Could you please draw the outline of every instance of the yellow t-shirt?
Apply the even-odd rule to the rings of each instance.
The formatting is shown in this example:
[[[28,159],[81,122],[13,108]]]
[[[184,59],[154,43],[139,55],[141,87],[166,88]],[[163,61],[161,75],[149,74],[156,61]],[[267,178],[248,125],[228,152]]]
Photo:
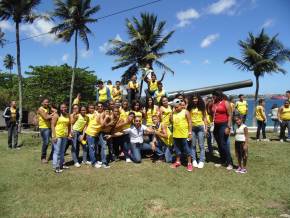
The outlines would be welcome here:
[[[141,121],[143,117],[142,112],[138,111],[132,111],[130,112],[134,112],[135,116],[136,117],[142,118],[141,119]]]
[[[165,90],[161,90],[163,91],[156,90],[155,93],[156,99],[158,103],[160,102],[161,98],[161,97],[165,96],[166,92],[165,94]]]
[[[137,90],[139,88],[139,84],[137,82],[129,81],[128,86],[129,89]]]
[[[203,115],[202,111],[198,110],[198,108],[194,108],[196,109],[192,109],[190,113],[191,113],[192,126],[204,126],[204,122]]]
[[[108,100],[107,97],[107,88],[104,86],[103,88],[98,90],[99,98],[99,102],[103,103],[107,101]]]
[[[260,121],[264,121],[263,115],[264,111],[264,107],[260,105],[256,106],[256,112],[255,110],[256,118],[256,119]]]
[[[153,92],[154,91],[158,90],[158,87],[157,82],[159,81],[155,80],[155,81],[150,80],[149,83],[149,90]]]
[[[112,93],[112,97],[114,101],[117,100],[121,100],[122,98],[122,92],[121,88],[119,89],[118,89],[115,87],[113,87]]]
[[[68,137],[68,128],[70,124],[69,120],[69,116],[66,116],[66,117],[62,115],[61,114],[58,118],[55,128],[55,130],[56,138],[67,137]]]
[[[120,119],[127,121],[130,111],[125,111],[124,109],[120,108]],[[125,124],[124,129],[130,128],[131,124],[130,123],[126,125]]]
[[[171,146],[173,145],[173,137],[172,133],[168,127],[166,126],[165,125],[167,136],[167,138],[161,137],[160,138],[166,145]],[[163,131],[162,130],[162,125],[161,123],[158,129],[159,132]]]
[[[167,125],[168,127],[171,126],[170,118],[172,113],[172,110],[170,106],[169,106],[166,108],[162,106],[161,107],[162,111],[163,109],[161,116],[161,123]]]
[[[39,113],[38,115],[39,127],[40,129],[45,128],[51,128],[51,125],[50,120],[47,120],[43,118]],[[46,113],[48,113],[48,109],[44,108],[45,107],[40,107],[40,110],[42,110]]]
[[[89,119],[86,115],[84,118],[81,114],[78,114],[78,117],[76,121],[73,126],[73,130],[75,131],[82,132],[86,124],[88,123]]]
[[[184,108],[183,110],[177,113],[178,112],[174,112],[173,115],[173,137],[176,138],[188,138],[188,134],[189,128],[188,122],[186,116],[186,111]]]
[[[239,101],[236,102],[236,107],[238,111],[241,115],[246,115],[247,113],[248,108],[248,104],[247,101],[244,100],[243,102]]]
[[[146,126],[152,126],[153,124],[152,117],[153,115],[157,115],[157,106],[153,106],[155,107],[152,109],[148,109],[146,113]]]
[[[80,102],[78,98],[75,98],[73,102],[73,105],[79,105]]]
[[[101,126],[99,121],[99,117],[95,114],[97,113],[92,113],[94,114],[87,114],[87,115],[89,119],[87,128],[85,133],[90,136],[94,137],[100,132]]]
[[[16,109],[11,107],[10,109],[11,115],[11,120],[12,122],[16,122]]]
[[[286,108],[284,106],[281,112],[281,115],[280,116],[282,121],[290,121],[290,107]]]

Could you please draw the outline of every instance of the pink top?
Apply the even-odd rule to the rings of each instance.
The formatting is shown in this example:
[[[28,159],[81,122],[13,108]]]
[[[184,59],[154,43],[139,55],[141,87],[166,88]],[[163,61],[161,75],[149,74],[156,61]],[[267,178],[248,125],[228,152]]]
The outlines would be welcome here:
[[[228,122],[228,117],[227,110],[225,102],[225,100],[223,100],[219,102],[214,104],[212,108],[213,114],[214,123],[223,123]]]

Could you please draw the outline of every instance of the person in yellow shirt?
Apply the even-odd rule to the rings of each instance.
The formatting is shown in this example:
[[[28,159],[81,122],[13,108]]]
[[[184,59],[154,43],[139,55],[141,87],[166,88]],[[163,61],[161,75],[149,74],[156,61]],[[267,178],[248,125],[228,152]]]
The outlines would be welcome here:
[[[132,107],[130,108],[132,108],[131,112],[134,112],[135,116],[135,117],[139,117],[141,120],[142,122],[143,120],[143,119],[145,116],[143,110],[142,112],[141,103],[137,100],[136,100],[132,102]]]
[[[287,90],[286,93],[286,97],[289,102],[290,102],[290,90]]]
[[[144,78],[144,80],[147,84],[148,85],[148,89],[145,90],[146,96],[149,97],[153,97],[155,93],[158,89],[158,82],[162,82],[164,78],[165,74],[165,71],[163,74],[161,80],[158,81],[155,73],[153,71],[151,74],[151,78],[147,77]]]
[[[44,98],[41,104],[41,108],[40,106],[37,111],[38,119],[38,124],[42,141],[41,158],[41,162],[44,163],[48,163],[47,159],[46,161],[47,150],[49,142],[51,135],[51,119],[54,113],[51,113],[49,106],[49,100]],[[51,154],[53,153],[53,145],[52,147]]]
[[[71,152],[72,158],[74,162],[74,166],[78,168],[78,167],[82,166],[79,163],[79,157],[80,139],[84,139],[84,133],[83,131],[86,126],[88,123],[89,119],[86,114],[86,107],[82,106],[80,110],[78,105],[74,105],[73,112],[71,116],[71,125],[73,142],[71,149]],[[86,145],[83,145],[83,162],[86,163],[87,159],[87,149]]]
[[[73,101],[73,104],[71,105],[79,105],[80,103],[81,97],[81,93],[78,93],[76,97]]]
[[[262,140],[260,138],[260,133],[262,129],[263,142],[264,141],[268,141],[268,139],[266,137],[266,128],[267,118],[265,112],[265,100],[263,99],[259,99],[258,104],[256,107],[255,112],[255,114],[257,122],[257,127],[256,140],[258,141]]]
[[[121,88],[121,83],[120,81],[116,81],[115,85],[112,90],[112,97],[114,101],[118,100],[122,100],[123,92],[123,90]]]
[[[173,140],[172,133],[168,127],[167,125],[161,123],[159,117],[160,116],[154,115],[152,117],[153,126],[152,127],[154,131],[153,145],[155,145],[153,147],[158,158],[157,161],[161,161],[165,158],[166,163],[172,163],[172,152]]]
[[[190,102],[189,100],[188,111],[190,112],[192,124],[192,134],[191,147],[192,153],[193,167],[199,168],[203,168],[204,167],[205,159],[205,153],[204,142],[205,136],[207,133],[207,120],[205,106],[204,102],[199,94],[194,94],[191,100]],[[200,150],[200,153],[199,164],[196,159],[197,154],[196,147],[196,141],[198,141],[199,146]]]
[[[168,102],[168,98],[166,96],[162,96],[164,97],[161,97],[160,103],[161,105],[159,111],[159,115],[161,123],[164,124],[171,129],[172,125],[171,119],[172,113],[172,109]]]
[[[157,115],[158,117],[159,113],[159,109],[158,106],[154,105],[154,101],[152,97],[147,97],[146,99],[146,103],[143,114],[145,115],[146,126],[149,127],[153,125],[152,116]]]
[[[127,94],[128,94],[127,98],[129,102],[130,106],[132,104],[133,100],[137,100],[139,97],[139,83],[137,81],[137,77],[134,73],[131,78],[127,86]]]
[[[110,99],[111,101],[111,93],[109,88],[105,86],[104,85],[103,81],[99,80],[97,83],[98,88],[97,89],[96,98],[96,102],[105,103],[109,101]]]
[[[189,147],[188,142],[187,140],[192,138],[192,123],[191,119],[190,114],[187,110],[183,109],[182,102],[180,99],[174,99],[172,103],[173,108],[174,106],[174,111],[172,116],[173,126],[173,134],[174,150],[176,154],[176,162],[171,165],[171,168],[176,168],[182,165],[181,164],[180,158],[183,151],[187,157],[187,171],[191,172],[193,170],[192,166],[191,155],[191,151]]]
[[[64,165],[64,156],[65,150],[69,135],[70,135],[70,120],[69,115],[67,111],[67,107],[66,104],[60,104],[60,109],[58,114],[54,114],[51,121],[52,136],[52,140],[54,148],[53,157],[53,167],[56,173],[60,173],[64,170],[61,169],[68,169],[68,167]]]
[[[163,96],[166,96],[167,98],[167,94],[163,87],[163,86],[162,82],[158,81],[157,86],[158,84],[158,90],[155,92],[154,97],[156,100],[157,104],[160,104],[160,101]]]
[[[235,107],[240,116],[242,116],[243,120],[243,123],[247,122],[246,121],[248,110],[248,104],[246,100],[244,100],[244,96],[245,95],[241,94],[237,97],[239,97],[239,99],[236,103]]]
[[[280,108],[278,113],[278,117],[280,124],[280,140],[281,142],[286,141],[290,141],[290,108],[289,104],[290,104],[288,100],[285,100],[284,105]],[[285,132],[287,127],[288,131],[288,137],[286,140]]]

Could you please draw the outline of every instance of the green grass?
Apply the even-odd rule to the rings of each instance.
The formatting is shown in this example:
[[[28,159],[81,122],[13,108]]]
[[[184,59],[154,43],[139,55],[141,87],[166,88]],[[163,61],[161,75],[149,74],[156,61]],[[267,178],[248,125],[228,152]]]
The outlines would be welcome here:
[[[189,173],[182,166],[176,170],[170,169],[168,165],[163,163],[154,164],[150,160],[146,160],[140,165],[119,162],[111,164],[111,169],[97,169],[87,166],[83,166],[77,169],[73,168],[57,176],[51,169],[51,163],[47,165],[40,165],[40,138],[34,138],[30,135],[20,136],[24,146],[18,151],[11,151],[6,148],[6,134],[0,134],[0,217],[7,217],[112,217],[278,217],[282,214],[290,214],[290,163],[289,159],[290,149],[290,143],[268,142],[251,142],[249,150],[248,175],[238,175],[233,172],[228,172],[223,168],[216,169],[212,163],[206,164],[204,169]],[[70,160],[70,156],[66,156],[66,160]]]

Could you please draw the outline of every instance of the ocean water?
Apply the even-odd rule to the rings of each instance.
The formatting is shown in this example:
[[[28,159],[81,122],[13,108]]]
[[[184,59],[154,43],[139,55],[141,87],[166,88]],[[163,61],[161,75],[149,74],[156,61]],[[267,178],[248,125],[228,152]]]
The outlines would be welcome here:
[[[272,99],[265,98],[265,106],[266,112],[265,110],[267,117],[267,126],[273,126],[273,123],[271,119],[271,118],[267,115],[271,113],[271,108],[273,104],[277,104],[278,106],[279,107],[283,105],[284,104],[284,100]],[[253,120],[255,117],[253,119],[254,103],[254,99],[249,99],[248,101],[247,99],[248,105],[248,113],[246,123],[246,125],[251,126],[252,126]]]

